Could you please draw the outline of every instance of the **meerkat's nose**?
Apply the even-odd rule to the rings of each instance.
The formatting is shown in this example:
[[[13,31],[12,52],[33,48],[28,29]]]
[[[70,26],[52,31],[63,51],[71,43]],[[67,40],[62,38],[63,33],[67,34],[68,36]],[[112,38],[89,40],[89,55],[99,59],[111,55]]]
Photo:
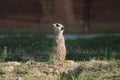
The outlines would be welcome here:
[[[54,28],[56,24],[54,22],[53,26]]]

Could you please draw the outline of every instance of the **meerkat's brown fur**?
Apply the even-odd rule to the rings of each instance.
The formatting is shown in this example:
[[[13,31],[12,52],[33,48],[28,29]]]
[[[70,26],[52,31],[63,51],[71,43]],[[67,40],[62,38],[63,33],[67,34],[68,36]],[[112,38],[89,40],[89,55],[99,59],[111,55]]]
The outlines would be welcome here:
[[[50,54],[51,59],[55,62],[61,62],[65,61],[66,53],[66,49],[64,35],[63,37],[64,26],[62,24],[56,23],[54,24],[53,25],[55,33],[52,46]]]

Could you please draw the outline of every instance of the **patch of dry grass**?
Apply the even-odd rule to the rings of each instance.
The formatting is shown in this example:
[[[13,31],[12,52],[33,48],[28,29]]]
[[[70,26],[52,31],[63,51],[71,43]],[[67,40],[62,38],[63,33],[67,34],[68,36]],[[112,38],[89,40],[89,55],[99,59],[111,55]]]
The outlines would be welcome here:
[[[17,62],[10,62],[0,63],[0,80],[5,80],[10,79],[14,80],[18,78],[18,79],[29,80],[69,80],[67,79],[72,80],[119,80],[120,78],[120,70],[119,61],[106,61],[94,60],[90,60],[92,61],[79,62],[75,62],[75,64],[71,64],[65,63],[62,67],[54,66],[53,65],[49,63],[49,64],[45,62],[46,63],[42,62],[32,62],[33,64],[24,63],[20,63],[20,65],[16,65],[13,63],[19,63]],[[55,75],[54,70],[56,70],[58,69],[62,71],[60,73],[56,73]],[[54,76],[53,74],[54,72]]]

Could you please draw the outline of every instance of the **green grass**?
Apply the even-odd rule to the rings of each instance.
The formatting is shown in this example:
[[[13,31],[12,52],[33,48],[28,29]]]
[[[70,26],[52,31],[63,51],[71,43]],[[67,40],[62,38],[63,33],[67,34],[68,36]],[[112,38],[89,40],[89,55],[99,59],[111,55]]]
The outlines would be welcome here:
[[[66,45],[68,50],[69,55],[68,53],[67,57],[68,59],[79,60],[88,60],[93,58],[96,59],[101,59],[101,60],[105,59],[109,60],[114,59],[120,59],[120,48],[119,50],[120,46],[120,37],[116,36],[104,36],[102,37],[98,37],[90,39],[84,39],[70,40],[66,41]],[[73,57],[74,55],[74,59]]]
[[[84,39],[70,40],[66,40],[67,54],[67,55],[66,59],[70,59],[78,61],[85,60],[95,59],[99,59],[104,60],[104,59],[108,60],[115,59],[120,59],[120,49],[119,51],[120,45],[120,37],[118,36],[105,36],[101,37],[98,37],[90,39]],[[43,35],[39,34],[35,34],[34,36],[29,36],[25,34],[22,35],[18,37],[16,37],[12,35],[9,36],[4,38],[0,38],[0,55],[2,55],[2,53],[4,50],[5,45],[7,48],[7,55],[5,60],[16,60],[20,61],[19,58],[19,56],[27,54],[32,55],[35,60],[40,61],[47,61],[47,60],[49,57],[48,52],[47,52],[51,46],[52,42],[52,40],[47,38]],[[13,57],[14,56],[16,57]]]
[[[0,75],[6,74],[7,72],[5,69],[1,68],[0,69]]]
[[[16,73],[22,76],[23,75],[27,74],[29,69],[27,68],[25,68],[17,67],[15,70]]]

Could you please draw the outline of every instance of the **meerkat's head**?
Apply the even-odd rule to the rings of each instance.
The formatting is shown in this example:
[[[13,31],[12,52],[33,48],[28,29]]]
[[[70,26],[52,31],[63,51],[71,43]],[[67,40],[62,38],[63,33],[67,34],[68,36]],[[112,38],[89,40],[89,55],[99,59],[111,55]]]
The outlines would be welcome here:
[[[63,33],[64,29],[64,26],[62,24],[58,23],[54,23],[53,26],[56,34],[57,33]]]

